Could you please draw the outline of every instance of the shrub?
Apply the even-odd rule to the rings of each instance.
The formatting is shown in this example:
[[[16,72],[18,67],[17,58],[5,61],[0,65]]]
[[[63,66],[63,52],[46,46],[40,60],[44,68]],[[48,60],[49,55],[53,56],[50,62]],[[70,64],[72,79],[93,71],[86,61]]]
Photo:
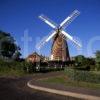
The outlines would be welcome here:
[[[0,60],[0,74],[5,74],[5,76],[8,72],[8,74],[12,74],[12,76],[15,72],[16,75],[19,74],[31,73],[35,71],[35,69],[32,63],[28,63],[24,61],[22,62],[14,61],[8,62]]]
[[[100,73],[99,73],[92,71],[85,71],[73,69],[66,68],[65,71],[65,73],[70,80],[80,81],[91,82],[96,83],[100,83]]]

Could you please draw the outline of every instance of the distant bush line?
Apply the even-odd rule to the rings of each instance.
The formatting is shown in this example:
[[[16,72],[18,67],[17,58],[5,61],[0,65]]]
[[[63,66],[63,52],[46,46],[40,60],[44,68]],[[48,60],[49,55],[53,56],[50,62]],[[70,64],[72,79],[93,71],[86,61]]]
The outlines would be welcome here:
[[[36,63],[32,64],[34,63],[29,63],[25,61],[20,61],[22,62],[17,61],[5,62],[7,61],[0,60],[0,76],[5,75],[19,75],[30,74],[28,73],[32,74],[30,73],[42,72],[57,71],[64,70],[64,67],[60,66],[55,66],[57,67],[52,66],[48,66],[47,63],[41,63],[37,62],[39,63]]]
[[[84,77],[90,76],[88,77],[92,77],[91,70],[95,70],[95,65],[89,64],[87,67],[87,64],[85,65],[80,64],[76,65],[75,64],[72,60],[72,62],[63,62],[59,61],[59,62],[54,61],[50,62],[52,61],[46,62],[37,62],[33,63],[24,61],[26,60],[14,61],[5,61],[0,59],[0,76],[5,75],[17,75],[17,76],[34,73],[41,72],[46,73],[44,72],[56,71],[60,71],[65,69],[66,68],[72,68],[73,70],[68,70],[70,71],[66,71],[67,75],[70,75],[71,73],[71,71],[72,71],[72,74],[72,75],[75,74],[73,78],[78,80],[80,81],[79,77],[81,76],[84,82],[85,79],[87,80],[89,80]],[[83,74],[81,74],[77,72],[81,72]],[[73,74],[73,71],[75,72]],[[72,77],[71,75],[70,77]],[[87,74],[88,73],[90,74]]]

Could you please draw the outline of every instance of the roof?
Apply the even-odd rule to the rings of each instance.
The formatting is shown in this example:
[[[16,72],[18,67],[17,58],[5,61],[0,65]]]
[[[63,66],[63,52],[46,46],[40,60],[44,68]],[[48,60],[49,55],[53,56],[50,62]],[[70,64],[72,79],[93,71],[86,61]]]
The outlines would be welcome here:
[[[42,57],[36,52],[34,52],[27,57],[27,58],[31,58],[35,56],[37,56]]]

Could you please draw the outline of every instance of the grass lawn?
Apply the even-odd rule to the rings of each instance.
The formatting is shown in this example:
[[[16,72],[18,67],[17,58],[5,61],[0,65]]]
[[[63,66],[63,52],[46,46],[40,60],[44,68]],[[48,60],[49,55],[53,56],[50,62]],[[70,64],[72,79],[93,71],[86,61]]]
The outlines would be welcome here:
[[[70,86],[73,87],[71,86],[76,87],[81,87],[93,89],[100,89],[100,84],[92,83],[88,82],[76,81],[72,81],[68,79],[68,78],[64,76],[59,76],[61,77],[56,77],[40,80],[43,82],[54,84],[60,84],[70,87]]]

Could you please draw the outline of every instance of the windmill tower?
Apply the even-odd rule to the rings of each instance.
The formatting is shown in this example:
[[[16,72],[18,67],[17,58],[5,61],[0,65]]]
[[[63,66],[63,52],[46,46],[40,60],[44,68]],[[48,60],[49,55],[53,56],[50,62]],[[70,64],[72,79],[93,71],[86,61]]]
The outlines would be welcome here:
[[[58,33],[54,36],[51,50],[51,58],[50,56],[51,60],[59,61],[57,60],[64,61],[69,61],[70,59],[68,47],[67,41],[65,40],[62,34],[59,34],[60,31],[58,31]]]
[[[56,24],[51,20],[45,16],[43,15],[41,15],[38,17],[54,29],[49,36],[46,37],[42,39],[40,43],[36,45],[38,46],[35,46],[39,49],[47,42],[51,39],[53,39],[52,47],[51,49],[51,53],[50,60],[57,61],[57,60],[64,61],[69,61],[70,59],[68,47],[67,41],[68,39],[70,40],[79,47],[81,47],[81,44],[77,41],[70,35],[66,32],[65,31],[64,29],[77,17],[80,13],[78,10],[74,10],[59,26]]]

